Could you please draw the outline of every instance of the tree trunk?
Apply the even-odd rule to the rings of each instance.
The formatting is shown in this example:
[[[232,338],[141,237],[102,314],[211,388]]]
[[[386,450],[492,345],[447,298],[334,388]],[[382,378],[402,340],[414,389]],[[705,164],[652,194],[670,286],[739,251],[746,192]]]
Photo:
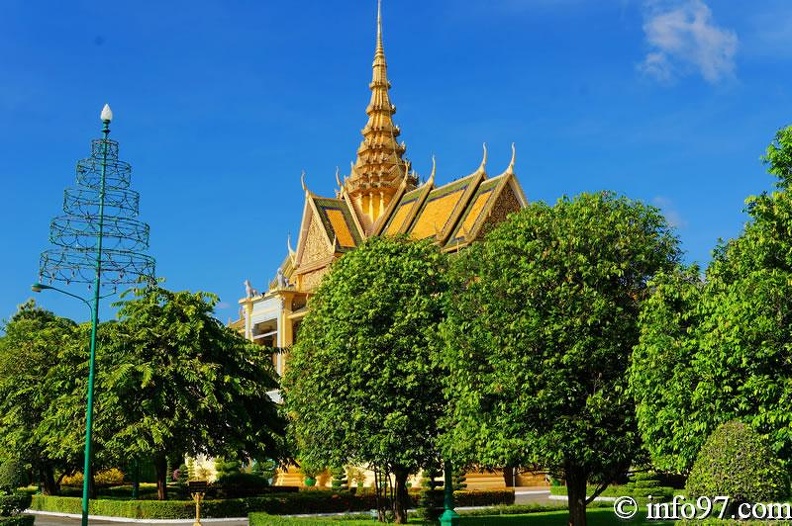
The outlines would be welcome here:
[[[154,461],[156,474],[158,500],[167,500],[167,482],[168,472],[167,459],[165,454],[160,453],[160,454],[155,455]]]
[[[54,477],[54,471],[52,467],[48,465],[39,466],[39,478],[43,495],[58,495],[58,486]]]
[[[394,512],[395,516],[395,523],[400,524],[407,524],[408,497],[408,493],[406,484],[408,475],[407,470],[402,468],[394,468],[395,484]]]
[[[586,488],[587,476],[585,471],[578,467],[568,467],[565,470],[568,500],[569,515],[568,526],[586,526]]]

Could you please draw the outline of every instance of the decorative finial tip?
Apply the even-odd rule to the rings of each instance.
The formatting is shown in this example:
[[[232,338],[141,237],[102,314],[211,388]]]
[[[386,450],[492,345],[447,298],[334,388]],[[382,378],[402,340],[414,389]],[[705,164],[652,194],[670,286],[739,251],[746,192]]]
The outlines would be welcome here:
[[[109,123],[113,118],[113,114],[109,104],[105,104],[103,108],[101,113],[100,118],[102,122]]]

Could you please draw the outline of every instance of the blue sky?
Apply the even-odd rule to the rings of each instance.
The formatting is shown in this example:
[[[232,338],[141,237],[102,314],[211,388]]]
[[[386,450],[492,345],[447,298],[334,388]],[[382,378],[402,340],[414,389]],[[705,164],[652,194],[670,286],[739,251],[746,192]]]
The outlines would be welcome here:
[[[333,196],[336,165],[346,174],[362,136],[375,39],[375,0],[245,0],[99,1],[3,0],[0,6],[0,237],[0,319],[9,317],[31,294],[28,284],[36,279],[40,252],[48,248],[49,221],[60,213],[63,190],[74,184],[76,160],[88,156],[90,140],[100,135],[99,112],[106,101],[113,109],[112,137],[121,143],[121,158],[133,164],[133,188],[141,193],[141,218],[151,226],[151,250],[168,288],[212,291],[222,298],[216,315],[223,321],[236,317],[245,279],[264,289],[285,255],[287,234],[296,239],[304,203],[299,174],[305,169],[310,190]],[[509,164],[511,142],[517,143],[516,172],[529,200],[553,201],[565,194],[608,189],[660,206],[678,230],[688,261],[707,262],[718,239],[738,236],[746,217],[742,210],[745,197],[773,187],[759,159],[777,129],[792,122],[792,7],[787,0],[413,0],[383,0],[384,38],[396,115],[412,166],[425,178],[430,172],[432,154],[437,158],[437,182],[444,183],[473,172],[480,162],[483,141],[489,146],[489,173],[498,174]],[[62,315],[85,321],[88,310],[72,299],[44,293],[36,301]]]

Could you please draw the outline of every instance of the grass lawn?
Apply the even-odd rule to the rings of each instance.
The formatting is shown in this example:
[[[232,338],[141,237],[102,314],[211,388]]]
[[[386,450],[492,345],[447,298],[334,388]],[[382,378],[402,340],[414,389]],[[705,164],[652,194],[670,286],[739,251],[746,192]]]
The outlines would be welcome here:
[[[517,526],[567,526],[568,511],[563,511],[534,513],[515,515],[475,516],[461,517],[460,525],[471,526],[498,526],[502,525]],[[378,523],[371,519],[361,520],[349,520],[329,518],[289,518],[253,513],[250,517],[250,526],[299,526],[303,525],[326,526],[372,526]],[[623,524],[637,525],[650,525],[667,526],[673,524],[673,521],[646,521],[641,518],[637,518],[631,521],[623,521],[616,518],[611,508],[600,508],[587,511],[588,526],[611,526]],[[421,520],[411,519],[409,524],[421,524]]]

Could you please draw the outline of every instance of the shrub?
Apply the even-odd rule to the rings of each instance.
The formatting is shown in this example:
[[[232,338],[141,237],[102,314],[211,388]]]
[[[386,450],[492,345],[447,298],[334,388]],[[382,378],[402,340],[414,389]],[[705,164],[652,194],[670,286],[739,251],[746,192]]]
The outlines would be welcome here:
[[[269,480],[274,479],[278,466],[277,462],[273,460],[270,459],[262,461],[255,460],[251,467],[251,473],[255,474]]]
[[[15,459],[4,461],[0,466],[0,490],[9,493],[22,486],[26,486],[29,482],[27,471],[23,463]]]
[[[433,523],[438,520],[443,511],[443,490],[439,488],[444,484],[436,479],[441,476],[440,470],[434,466],[423,470],[421,484],[422,488],[419,500],[417,512],[420,518],[426,522]]]
[[[715,430],[702,447],[694,464],[687,482],[686,489],[689,497],[721,495],[730,496],[734,505],[743,502],[764,502],[777,501],[788,496],[788,482],[781,461],[775,457],[759,435],[747,425],[735,420],[722,425]]]
[[[96,486],[116,486],[124,484],[124,473],[115,467],[107,470],[103,470],[96,473],[94,478]]]
[[[673,497],[674,489],[668,486],[662,486],[660,478],[654,471],[635,472],[629,477],[629,481],[626,486],[626,494],[638,499],[641,503],[646,500],[651,496],[654,502],[664,502],[669,501]]]
[[[16,493],[18,494],[4,495],[0,495],[0,516],[5,517],[9,517],[20,513],[30,507],[32,498],[30,494],[24,493]]]
[[[347,470],[347,476],[350,486],[357,486],[358,488],[362,488],[365,482],[366,477],[364,472],[360,468],[354,467],[349,467]]]
[[[346,470],[342,467],[337,467],[330,470],[332,477],[331,485],[333,489],[344,489],[348,487],[348,481],[346,475]]]
[[[269,487],[269,483],[267,479],[255,474],[249,473],[235,472],[237,473],[227,473],[217,479],[213,485],[218,498],[235,498],[255,496],[266,492]]]
[[[0,517],[0,526],[34,526],[35,519],[35,515],[18,515],[10,517]]]

